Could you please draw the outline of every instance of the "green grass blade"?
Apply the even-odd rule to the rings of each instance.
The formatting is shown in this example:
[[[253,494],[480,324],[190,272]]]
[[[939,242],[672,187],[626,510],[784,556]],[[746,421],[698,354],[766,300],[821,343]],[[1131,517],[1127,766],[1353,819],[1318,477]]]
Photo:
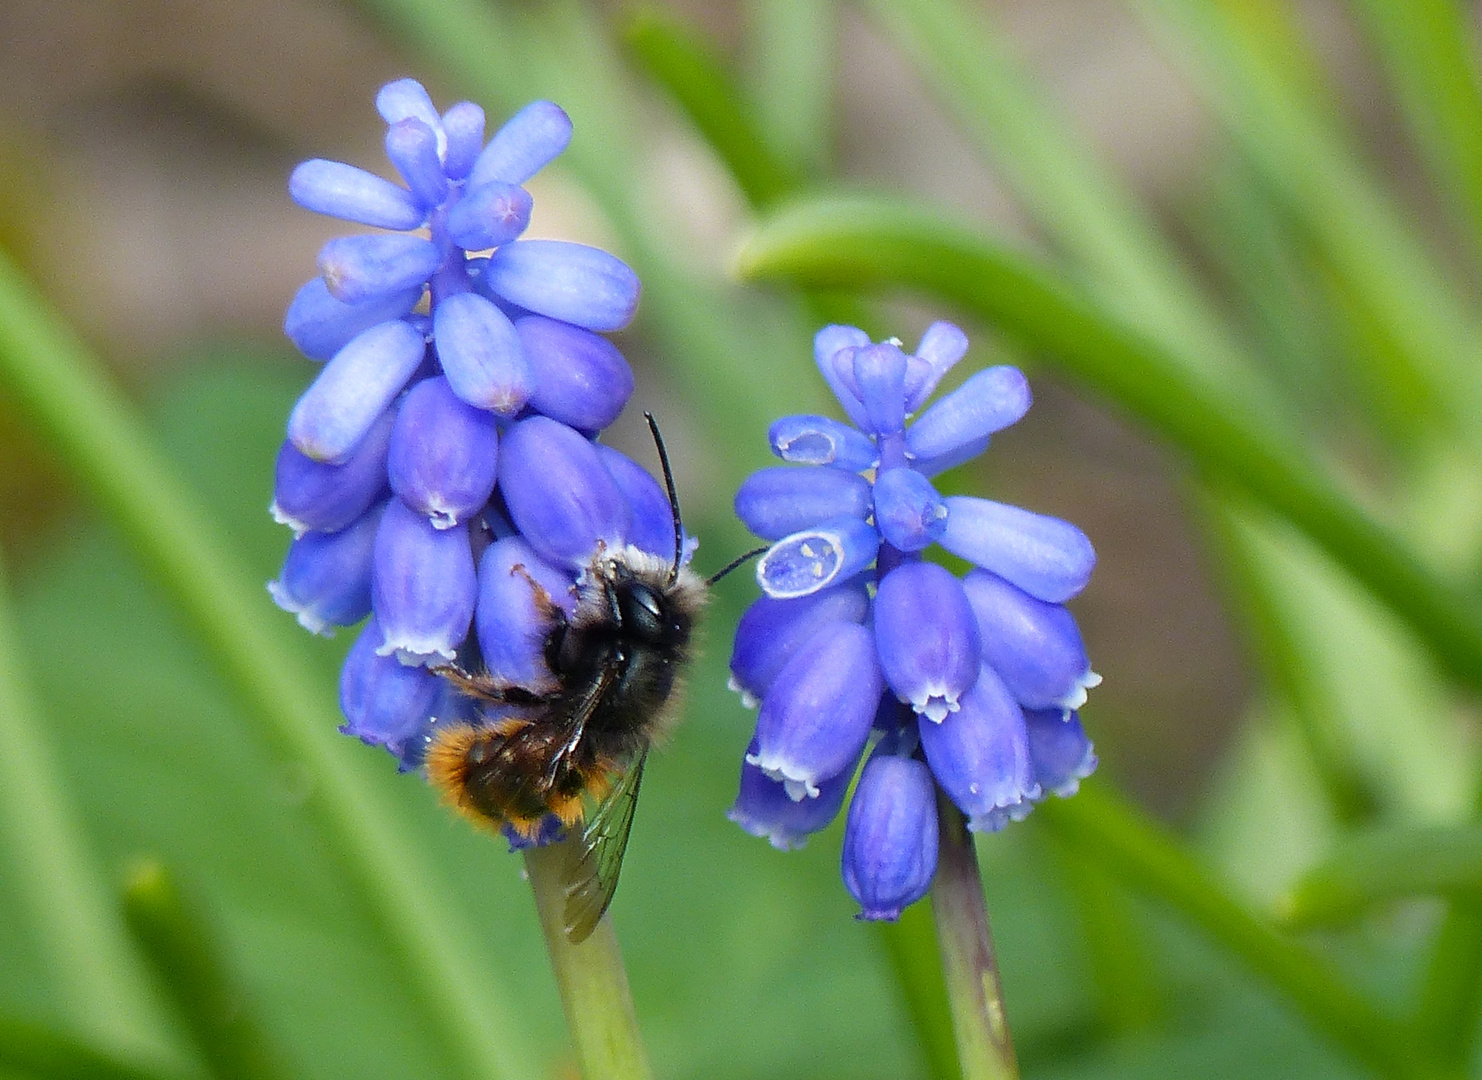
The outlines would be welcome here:
[[[219,1080],[286,1080],[290,1073],[262,1025],[237,972],[230,965],[216,931],[160,863],[150,860],[133,867],[123,888],[123,908],[130,931],[175,1006],[211,1074]]]
[[[1292,81],[1256,22],[1235,19],[1214,0],[1137,0],[1135,5],[1181,60],[1244,154],[1306,228],[1353,299],[1392,347],[1406,369],[1400,383],[1414,381],[1425,388],[1425,400],[1410,420],[1418,434],[1439,419],[1482,446],[1482,366],[1477,365],[1478,339],[1476,323],[1405,219],[1351,149]]]
[[[0,1016],[0,1073],[30,1080],[200,1080],[196,1075],[149,1066],[116,1056],[86,1042],[43,1025],[7,1016]]]
[[[1453,0],[1349,0],[1381,58],[1407,122],[1435,180],[1450,202],[1454,217],[1466,233],[1475,265],[1482,262],[1482,92],[1479,88],[1475,35],[1466,6]]]
[[[1078,851],[1133,888],[1168,904],[1288,998],[1307,1020],[1356,1058],[1385,1076],[1416,1077],[1438,1075],[1406,1028],[1380,1012],[1346,983],[1337,971],[1315,953],[1278,935],[1271,927],[1234,900],[1183,850],[1182,846],[1097,785],[1090,784],[1069,800],[1049,800],[1037,813]]]
[[[164,1039],[159,1017],[99,870],[89,860],[85,838],[72,801],[68,796],[22,668],[19,634],[13,620],[3,568],[0,564],[0,742],[7,750],[0,757],[0,833],[8,839],[4,849],[16,869],[32,918],[28,928],[40,942],[64,1009],[77,1029],[111,1047],[159,1049]]]
[[[752,117],[727,69],[685,25],[662,9],[646,6],[636,11],[624,28],[624,41],[646,74],[667,91],[725,163],[750,203],[760,207],[774,202],[794,188],[796,180],[789,168],[772,152],[756,120]]]
[[[1285,923],[1294,928],[1330,927],[1344,925],[1397,900],[1466,891],[1482,895],[1482,825],[1446,827],[1394,827],[1364,831],[1342,840],[1323,862],[1303,875],[1282,902],[1280,913]]]
[[[870,11],[904,48],[933,91],[991,166],[1005,175],[1018,197],[1078,267],[1087,291],[1169,346],[1190,375],[1233,393],[1254,396],[1275,408],[1275,393],[1257,379],[1252,364],[1194,283],[1196,276],[1166,242],[1134,199],[1020,70],[981,5],[970,6],[959,0],[871,0]]]
[[[229,554],[232,548],[153,446],[129,406],[99,373],[99,364],[7,258],[0,256],[0,381],[11,401],[100,507],[192,625],[207,654],[247,705],[262,739],[287,761],[298,762],[315,780],[305,806],[374,922],[384,950],[403,973],[407,992],[459,1076],[531,1076],[531,1055],[489,973],[474,971],[458,947],[460,919],[446,906],[437,878],[392,819],[356,781],[343,755],[353,747],[333,730],[337,709],[332,689],[314,676],[302,654],[284,648],[259,582]]]
[[[811,286],[908,287],[969,310],[1034,351],[1048,354],[1065,371],[1114,402],[1186,453],[1205,475],[1232,483],[1295,524],[1402,618],[1452,676],[1472,686],[1482,686],[1482,620],[1468,598],[1433,577],[1390,532],[1373,521],[1315,469],[1307,458],[1243,400],[1219,395],[1193,381],[1164,348],[1121,322],[1036,262],[931,211],[888,200],[832,198],[794,205],[761,224],[738,256],[739,271],[748,279],[781,278]]]
[[[890,964],[932,1080],[959,1080],[961,1073],[952,1021],[951,1007],[946,988],[933,911],[928,903],[917,903],[907,907],[897,922],[878,922],[871,924]]]
[[[814,175],[823,172],[832,155],[832,140],[838,6],[835,0],[750,0],[744,5],[747,18],[750,79],[746,80],[763,134],[795,174]]]

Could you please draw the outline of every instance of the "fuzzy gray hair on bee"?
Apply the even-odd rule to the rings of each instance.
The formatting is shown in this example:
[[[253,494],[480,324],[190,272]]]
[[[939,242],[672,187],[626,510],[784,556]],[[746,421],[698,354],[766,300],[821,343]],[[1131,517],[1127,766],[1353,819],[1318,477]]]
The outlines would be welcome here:
[[[645,412],[659,454],[671,508],[675,539],[672,561],[634,547],[609,548],[600,543],[577,580],[575,610],[569,617],[544,588],[526,573],[536,603],[550,626],[543,648],[555,685],[535,688],[506,683],[450,665],[433,669],[466,695],[484,704],[482,720],[435,729],[425,761],[429,780],[456,809],[481,826],[534,839],[550,814],[568,830],[582,826],[566,872],[565,933],[574,944],[590,935],[612,901],[632,824],[644,765],[650,747],[670,730],[677,716],[675,688],[689,656],[693,624],[706,598],[708,582],[683,565],[683,530],[670,463],[655,418]]]

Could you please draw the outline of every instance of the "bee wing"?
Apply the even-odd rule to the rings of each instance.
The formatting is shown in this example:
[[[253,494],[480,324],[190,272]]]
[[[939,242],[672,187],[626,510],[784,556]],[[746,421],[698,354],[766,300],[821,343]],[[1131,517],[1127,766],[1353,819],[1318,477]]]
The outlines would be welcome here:
[[[580,845],[568,870],[564,914],[566,937],[574,944],[578,944],[589,936],[612,901],[631,829],[647,753],[646,748],[623,774],[611,794],[596,810],[582,832]]]

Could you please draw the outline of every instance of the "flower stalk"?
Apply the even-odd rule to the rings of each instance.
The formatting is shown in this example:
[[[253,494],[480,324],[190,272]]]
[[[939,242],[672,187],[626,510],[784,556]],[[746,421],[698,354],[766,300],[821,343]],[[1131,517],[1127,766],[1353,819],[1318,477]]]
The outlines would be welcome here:
[[[568,862],[580,837],[569,837],[561,842],[525,850],[525,863],[566,1018],[583,1080],[651,1080],[652,1074],[636,1020],[624,964],[610,918],[604,915],[590,935],[578,945],[567,939],[565,911]]]
[[[963,813],[939,790],[937,796],[939,820],[939,857],[931,897],[963,1080],[1017,1080],[1019,1075],[973,842]]]

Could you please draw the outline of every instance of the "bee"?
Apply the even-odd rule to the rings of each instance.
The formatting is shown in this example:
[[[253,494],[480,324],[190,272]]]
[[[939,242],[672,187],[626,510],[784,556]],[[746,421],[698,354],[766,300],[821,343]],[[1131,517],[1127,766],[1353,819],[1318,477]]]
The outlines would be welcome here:
[[[565,933],[570,942],[579,943],[591,933],[612,901],[633,821],[644,765],[651,746],[673,726],[672,696],[681,671],[689,659],[692,630],[711,583],[682,565],[683,537],[678,501],[668,457],[654,417],[645,413],[659,453],[673,519],[675,543],[672,561],[629,545],[617,550],[600,544],[578,581],[576,606],[570,616],[527,574],[535,599],[551,625],[543,651],[555,679],[551,687],[513,686],[451,665],[434,669],[464,694],[483,703],[487,718],[476,725],[457,724],[435,731],[426,758],[429,780],[454,806],[477,823],[534,839],[552,814],[567,829],[582,828],[566,872]],[[596,804],[589,820],[585,811],[589,799]]]

